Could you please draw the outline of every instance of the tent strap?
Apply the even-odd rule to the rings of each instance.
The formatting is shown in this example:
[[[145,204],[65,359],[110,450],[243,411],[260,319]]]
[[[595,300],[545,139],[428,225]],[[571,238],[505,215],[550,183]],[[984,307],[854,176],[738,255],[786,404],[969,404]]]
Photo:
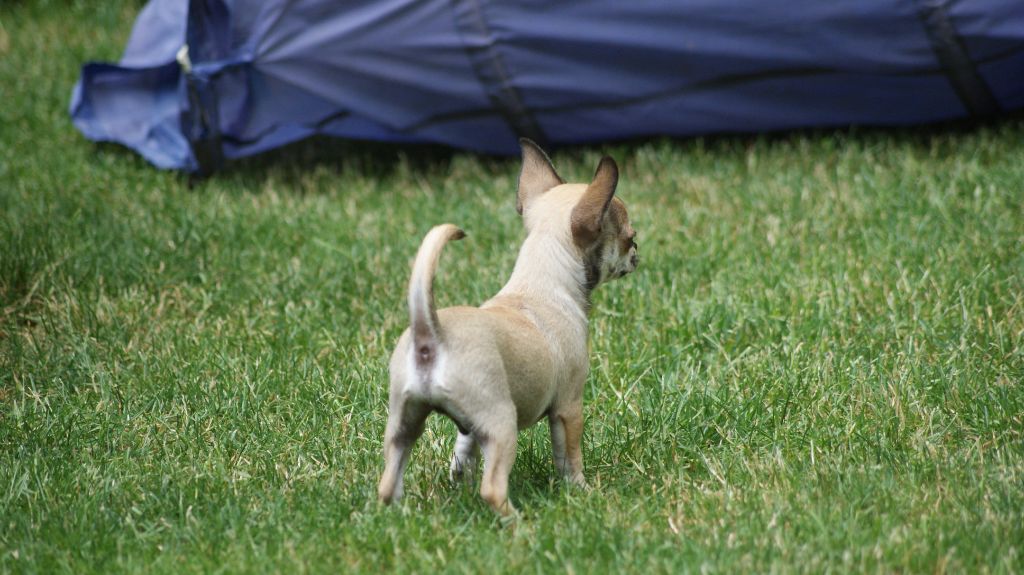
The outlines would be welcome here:
[[[954,26],[947,9],[950,0],[921,0],[919,13],[937,59],[953,89],[969,114],[976,118],[992,116],[1000,112],[1001,108],[990,88],[978,71],[971,59],[964,42]]]
[[[479,0],[452,0],[456,25],[463,38],[463,45],[471,61],[475,74],[482,85],[491,103],[505,120],[517,137],[528,137],[543,146],[549,144],[549,140],[536,120],[525,105],[519,92],[513,84],[509,71],[496,47],[496,41],[485,19]]]

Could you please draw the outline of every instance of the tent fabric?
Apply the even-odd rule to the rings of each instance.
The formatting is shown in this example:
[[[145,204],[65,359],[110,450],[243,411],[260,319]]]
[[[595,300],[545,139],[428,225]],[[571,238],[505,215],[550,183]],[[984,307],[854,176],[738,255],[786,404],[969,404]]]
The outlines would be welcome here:
[[[316,134],[393,142],[433,142],[486,153],[515,154],[520,135],[551,146],[661,135],[676,136],[850,125],[898,126],[990,115],[1024,108],[1024,4],[1018,0],[863,0],[855,2],[717,0],[552,2],[544,0],[382,0],[361,3],[310,0],[151,0],[140,13],[120,64],[86,63],[71,99],[73,123],[88,139],[123,143],[159,167],[192,171],[213,169],[224,160],[248,156]]]

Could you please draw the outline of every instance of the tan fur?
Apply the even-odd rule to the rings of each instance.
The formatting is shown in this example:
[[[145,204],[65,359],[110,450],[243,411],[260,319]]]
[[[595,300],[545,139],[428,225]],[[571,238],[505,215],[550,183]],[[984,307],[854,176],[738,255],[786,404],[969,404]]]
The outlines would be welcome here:
[[[617,168],[610,158],[603,159],[592,184],[563,184],[543,151],[525,139],[517,203],[528,232],[508,284],[495,296],[478,308],[456,306],[435,312],[431,287],[439,253],[446,241],[462,236],[453,224],[435,227],[426,237],[417,256],[410,288],[411,327],[402,335],[391,358],[389,417],[384,441],[385,467],[377,490],[385,504],[401,496],[403,473],[411,446],[422,432],[425,418],[434,410],[453,418],[460,430],[451,464],[453,480],[473,470],[480,447],[486,462],[479,492],[498,513],[508,514],[514,511],[508,497],[508,476],[515,458],[517,432],[546,418],[550,424],[554,462],[565,479],[585,486],[581,448],[583,427],[582,400],[588,369],[587,316],[590,292],[598,283],[636,270],[636,247],[623,203],[612,197],[617,181]]]
[[[433,296],[433,281],[442,248],[448,241],[463,239],[466,233],[450,223],[434,227],[424,239],[418,252],[409,285],[409,299],[410,325],[419,354],[424,355],[431,351],[429,347],[437,338],[439,332],[438,321]]]
[[[574,239],[579,246],[584,248],[592,244],[597,240],[602,228],[602,221],[607,211],[617,185],[618,171],[615,163],[610,157],[604,157],[599,165],[593,181],[588,187],[581,200],[573,209],[571,219],[571,227]]]
[[[516,210],[522,216],[524,207],[533,197],[564,183],[564,182],[551,167],[550,159],[538,146],[529,140],[521,141],[522,147],[522,165],[518,182]]]

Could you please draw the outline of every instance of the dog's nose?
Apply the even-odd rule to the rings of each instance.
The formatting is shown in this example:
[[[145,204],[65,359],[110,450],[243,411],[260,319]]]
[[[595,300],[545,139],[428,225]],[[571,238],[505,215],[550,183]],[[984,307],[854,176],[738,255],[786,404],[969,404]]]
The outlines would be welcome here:
[[[638,254],[634,253],[631,258],[631,264],[634,270],[636,269],[639,263],[639,258]]]

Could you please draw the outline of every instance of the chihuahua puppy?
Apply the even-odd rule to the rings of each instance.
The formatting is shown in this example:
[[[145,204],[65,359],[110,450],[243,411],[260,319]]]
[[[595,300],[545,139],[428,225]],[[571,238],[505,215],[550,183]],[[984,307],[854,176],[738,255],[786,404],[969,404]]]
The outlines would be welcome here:
[[[585,485],[581,448],[583,427],[582,398],[588,371],[588,316],[591,292],[602,282],[632,273],[638,265],[636,234],[630,225],[625,205],[614,195],[618,179],[617,164],[609,157],[602,158],[591,184],[567,184],[559,177],[545,153],[532,141],[521,139],[522,165],[518,183],[517,208],[528,232],[508,282],[498,294],[478,308],[458,306],[436,311],[431,287],[442,248],[448,241],[464,238],[464,232],[452,224],[437,225],[425,237],[414,260],[408,295],[410,327],[403,333],[391,357],[389,415],[384,438],[385,468],[378,487],[379,500],[388,504],[402,495],[402,479],[411,447],[423,431],[427,415],[436,411],[453,419],[459,431],[450,467],[453,480],[475,467],[479,449],[483,450],[484,468],[480,494],[497,513],[507,515],[515,511],[508,497],[508,479],[516,454],[517,432],[546,417],[549,423],[554,462],[561,474],[574,484]]]

